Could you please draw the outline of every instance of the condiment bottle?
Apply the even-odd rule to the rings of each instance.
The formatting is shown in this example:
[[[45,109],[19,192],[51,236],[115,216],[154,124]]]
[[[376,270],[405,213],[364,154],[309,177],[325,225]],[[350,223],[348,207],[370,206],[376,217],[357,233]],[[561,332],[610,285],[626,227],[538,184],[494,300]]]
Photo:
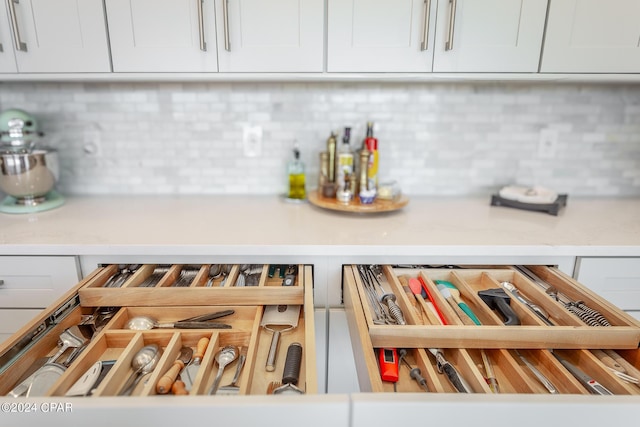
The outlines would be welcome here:
[[[379,162],[378,141],[373,135],[373,122],[367,122],[367,131],[364,143],[365,147],[370,153],[367,170],[367,174],[368,182],[367,186],[369,190],[377,189],[378,185],[378,166]]]
[[[354,156],[350,146],[350,127],[345,127],[342,143],[338,152],[337,159],[336,182],[337,188],[336,193],[336,197],[338,201],[346,203],[350,202],[354,194],[354,190],[351,186],[355,186],[354,165]]]
[[[360,152],[360,170],[359,189],[359,193],[365,192],[366,193],[368,189],[367,184],[368,186],[368,166],[371,153],[369,151],[365,146]]]
[[[300,152],[298,146],[296,145],[293,150],[294,157],[288,164],[287,168],[289,180],[289,185],[288,198],[302,200],[306,198],[305,179],[305,168],[304,164],[300,159]]]
[[[337,143],[337,138],[336,134],[332,132],[330,136],[327,141],[328,165],[328,182],[333,184],[336,180],[336,168],[335,170],[336,165]]]

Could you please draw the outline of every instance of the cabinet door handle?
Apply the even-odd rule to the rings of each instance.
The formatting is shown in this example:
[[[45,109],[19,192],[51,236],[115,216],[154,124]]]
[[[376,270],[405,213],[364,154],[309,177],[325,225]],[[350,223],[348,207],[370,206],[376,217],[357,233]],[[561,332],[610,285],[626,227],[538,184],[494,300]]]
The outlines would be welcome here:
[[[0,279],[0,286],[4,285],[4,280],[2,279]]]
[[[15,7],[15,4],[19,4],[19,0],[7,0],[7,4],[9,9],[11,22],[12,31],[15,43],[15,50],[27,52],[27,47],[26,43],[21,40],[19,30]]]
[[[205,38],[204,27],[203,0],[197,0],[198,16],[199,35],[200,49],[202,52],[207,50]]]
[[[449,0],[449,13],[450,11],[449,20],[449,25],[447,37],[445,45],[445,51],[453,50],[454,31],[455,27],[455,18],[456,12],[457,0]]]
[[[229,19],[228,0],[222,0],[223,12],[224,39],[225,50],[230,52],[231,50],[230,46],[229,27]]]
[[[421,46],[420,50],[423,51],[428,50],[428,36],[430,20],[430,14],[431,0],[424,0],[424,12],[423,10],[424,22],[423,31],[421,41]]]

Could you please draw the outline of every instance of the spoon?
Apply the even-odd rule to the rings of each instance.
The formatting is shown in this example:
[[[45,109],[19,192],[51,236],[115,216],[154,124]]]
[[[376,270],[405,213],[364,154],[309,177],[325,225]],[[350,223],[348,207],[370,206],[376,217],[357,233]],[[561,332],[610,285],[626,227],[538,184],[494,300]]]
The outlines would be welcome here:
[[[228,329],[232,326],[225,324],[206,321],[181,321],[164,323],[160,323],[155,319],[149,316],[134,316],[129,320],[125,326],[126,329],[135,330],[150,330],[156,328],[170,328],[193,329]]]
[[[130,395],[142,377],[147,374],[153,371],[160,357],[162,352],[158,345],[154,344],[150,344],[139,350],[134,356],[132,360],[131,365],[135,372],[128,379],[119,395]]]
[[[231,363],[237,358],[238,354],[237,348],[234,346],[224,346],[216,355],[215,359],[219,366],[218,371],[213,384],[209,392],[210,395],[216,394],[218,388],[223,374],[226,366]]]

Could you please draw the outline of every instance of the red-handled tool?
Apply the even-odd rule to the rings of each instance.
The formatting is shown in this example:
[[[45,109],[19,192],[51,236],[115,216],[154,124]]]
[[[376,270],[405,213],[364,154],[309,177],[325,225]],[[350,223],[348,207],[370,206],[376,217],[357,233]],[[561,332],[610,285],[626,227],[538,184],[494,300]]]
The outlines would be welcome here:
[[[419,279],[421,283],[422,287],[425,291],[426,292],[429,299],[432,303],[440,320],[443,325],[448,325],[448,323],[446,319],[438,306],[435,301],[422,277],[420,276],[419,275]]]
[[[397,352],[395,348],[380,348],[378,350],[380,370],[382,381],[397,382],[399,378],[399,374],[398,359]]]

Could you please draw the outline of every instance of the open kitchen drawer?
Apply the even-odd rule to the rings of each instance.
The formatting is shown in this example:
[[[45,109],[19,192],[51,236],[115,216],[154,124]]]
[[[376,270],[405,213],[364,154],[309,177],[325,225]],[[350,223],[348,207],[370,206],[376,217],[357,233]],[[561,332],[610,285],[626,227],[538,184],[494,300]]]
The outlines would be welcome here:
[[[160,276],[154,287],[138,287],[157,270],[155,265],[142,265],[120,277],[123,269],[116,265],[106,265],[93,272],[58,301],[0,346],[0,395],[16,397],[66,397],[90,395],[87,399],[122,395],[130,378],[142,379],[127,395],[145,397],[161,394],[187,394],[215,400],[218,396],[208,396],[218,373],[222,373],[217,394],[233,394],[257,396],[292,391],[294,385],[305,394],[317,394],[316,360],[313,307],[313,278],[311,266],[297,265],[286,269],[288,277],[279,277],[278,269],[268,265],[252,266],[255,283],[236,286],[242,269],[235,264],[221,277],[210,277],[211,265],[189,266],[194,271],[184,287],[170,286],[179,282],[184,265],[170,265]],[[137,376],[135,356],[144,346],[158,353],[151,371]],[[275,330],[280,337],[274,365],[266,367]],[[139,330],[141,316],[149,316],[162,325],[148,330]],[[204,324],[175,322],[213,313],[218,313]],[[225,354],[233,353],[226,368],[221,371],[217,356],[226,348]],[[197,366],[186,357],[179,362],[179,355],[201,353],[201,364]],[[231,383],[238,368],[237,389],[223,387]],[[166,376],[170,372],[179,373],[178,383]],[[80,383],[88,381],[90,385],[77,392]],[[115,283],[119,277],[119,287],[104,287],[109,283]],[[149,362],[148,358],[139,360],[143,366]],[[226,284],[220,284],[226,276]]]
[[[637,321],[556,269],[543,266],[517,267],[423,268],[394,268],[390,266],[350,266],[343,267],[343,293],[361,391],[381,392],[492,393],[497,389],[500,393],[557,394],[591,394],[640,395],[640,387],[635,380],[640,379],[640,326]],[[495,306],[506,304],[513,311],[498,314]]]

